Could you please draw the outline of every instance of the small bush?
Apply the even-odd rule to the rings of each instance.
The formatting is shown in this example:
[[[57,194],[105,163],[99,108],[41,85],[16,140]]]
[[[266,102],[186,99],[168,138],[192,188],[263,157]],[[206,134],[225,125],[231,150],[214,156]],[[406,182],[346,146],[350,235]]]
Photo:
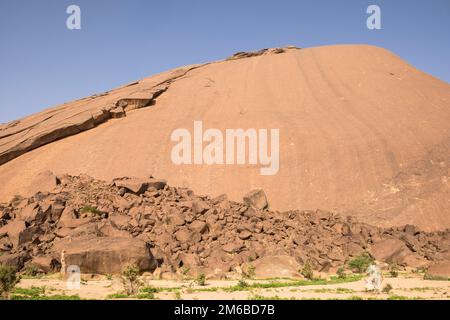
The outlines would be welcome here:
[[[252,265],[250,265],[247,270],[246,275],[249,279],[251,279],[255,277],[255,267]]]
[[[237,287],[241,288],[245,288],[249,287],[249,285],[244,279],[240,279],[238,282]]]
[[[138,267],[133,265],[129,265],[124,268],[121,274],[121,278],[125,293],[128,295],[134,295],[138,293],[140,288],[142,285],[142,281],[140,280]]]
[[[154,293],[141,293],[137,295],[138,300],[139,299],[154,300],[155,298]]]
[[[309,280],[313,280],[314,279],[314,275],[312,267],[309,261],[306,261],[303,266],[300,272],[305,278]]]
[[[374,259],[366,252],[365,252],[360,255],[352,259],[348,262],[348,266],[354,271],[358,273],[362,273],[366,272],[367,268],[373,263]]]
[[[346,276],[345,269],[344,267],[339,267],[336,273],[339,279],[345,279],[347,275]]]
[[[395,263],[389,265],[389,274],[392,275],[390,276],[395,278],[398,277],[399,271],[399,266]]]
[[[143,293],[156,293],[160,292],[160,289],[157,288],[152,286],[147,286],[140,290]]]
[[[204,273],[201,273],[197,276],[196,281],[197,285],[201,286],[205,286],[206,284],[206,277]]]
[[[0,265],[0,294],[1,298],[5,299],[9,299],[11,291],[13,290],[15,286],[19,283],[21,277],[17,275],[17,272],[15,268],[10,266]]]
[[[95,207],[88,205],[87,205],[83,207],[79,210],[83,213],[84,213],[88,212],[91,213],[95,215],[99,215],[99,216],[103,215],[103,212],[100,211]]]
[[[25,267],[25,271],[24,272],[25,276],[30,277],[35,277],[39,275],[40,273],[40,269],[35,265],[31,263]]]
[[[382,290],[382,292],[388,294],[392,291],[393,287],[389,284],[386,284]]]

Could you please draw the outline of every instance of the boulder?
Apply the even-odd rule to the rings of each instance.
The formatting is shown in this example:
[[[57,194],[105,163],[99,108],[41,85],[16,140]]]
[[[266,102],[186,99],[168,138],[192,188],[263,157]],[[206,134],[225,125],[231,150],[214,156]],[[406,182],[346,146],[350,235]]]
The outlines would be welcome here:
[[[180,213],[176,213],[169,216],[170,222],[170,223],[175,225],[178,226],[182,226],[186,223],[184,215]]]
[[[113,215],[109,217],[109,219],[113,226],[114,226],[118,229],[126,229],[128,226],[131,219],[131,218],[125,215]]]
[[[244,202],[245,203],[249,206],[251,206],[260,210],[265,210],[268,206],[267,198],[265,192],[261,189],[255,189],[246,194],[243,198]]]
[[[122,179],[118,179],[114,180],[114,184],[119,188],[123,188],[136,194],[140,194],[144,193],[147,189],[146,179],[134,178],[120,178]]]
[[[23,243],[23,239],[21,242],[20,238],[21,233],[26,229],[26,223],[21,220],[17,219],[12,221],[6,225],[0,228],[0,235],[5,234],[3,235],[7,235],[9,239],[15,248],[17,248],[18,247],[20,243]]]
[[[44,221],[46,217],[46,212],[42,211],[40,207],[37,203],[33,203],[28,205],[21,210],[18,215],[19,219],[20,219],[30,224],[34,222],[40,223],[44,222]]]
[[[60,270],[61,266],[60,262],[56,259],[50,256],[37,256],[39,257],[34,257],[30,263],[31,264],[35,266],[41,271],[44,273],[58,272]]]
[[[182,243],[188,243],[192,235],[192,233],[186,230],[183,229],[178,231],[175,234],[175,238]]]
[[[438,262],[431,265],[430,266],[427,271],[427,275],[428,275],[435,278],[450,279],[450,261],[441,261],[443,262]]]
[[[376,260],[388,263],[393,263],[404,266],[417,267],[421,267],[427,264],[426,260],[410,250],[403,241],[397,239],[391,238],[393,239],[385,239],[377,242],[372,245],[369,252]]]
[[[266,256],[258,259],[251,263],[243,264],[243,271],[248,274],[251,265],[253,268],[255,277],[260,278],[265,278],[286,277],[293,278],[300,277],[299,271],[301,267],[294,257],[286,255],[279,255],[275,256]]]
[[[32,194],[39,192],[43,193],[52,191],[59,185],[60,181],[56,175],[53,172],[49,171],[46,171],[39,173],[31,182],[29,191],[31,195]]]
[[[192,211],[196,214],[202,214],[206,212],[206,211],[210,209],[210,207],[206,202],[201,200],[196,200],[198,201],[194,201],[192,205]]]
[[[149,245],[144,241],[133,238],[99,237],[89,235],[76,238],[66,238],[55,244],[53,250],[58,257],[65,250],[65,256],[66,266],[75,265],[79,266],[82,273],[105,274],[117,274],[121,272],[126,265],[135,265],[139,268],[140,272],[149,271],[153,271],[156,267],[156,261],[151,253]]]
[[[167,184],[165,180],[150,178],[143,179],[141,178],[137,178],[131,177],[133,178],[124,177],[126,178],[115,179],[114,184],[118,187],[124,188],[136,194],[142,194],[149,189],[154,189],[159,190],[164,188],[166,184]]]
[[[231,242],[226,244],[222,247],[223,251],[224,251],[228,253],[235,253],[240,251],[240,250],[243,246],[243,244],[238,242]]]
[[[73,207],[67,206],[63,211],[60,218],[58,225],[58,226],[66,228],[76,228],[88,223],[92,221],[92,218],[87,217],[85,218],[79,218],[81,219],[76,218],[77,215]]]
[[[194,232],[200,233],[201,234],[205,233],[208,229],[208,227],[206,223],[202,221],[198,220],[195,220],[189,225],[189,229]]]
[[[176,260],[177,266],[182,267],[186,267],[190,268],[194,267],[199,266],[201,265],[199,257],[195,254],[181,253],[177,258]]]
[[[24,267],[25,263],[31,259],[31,256],[26,252],[21,252],[23,253],[9,254],[4,254],[0,256],[0,265],[4,265],[14,267],[19,271],[20,270]]]
[[[244,230],[240,232],[239,235],[238,235],[240,239],[244,240],[249,239],[252,235],[252,233],[251,232],[247,230]]]

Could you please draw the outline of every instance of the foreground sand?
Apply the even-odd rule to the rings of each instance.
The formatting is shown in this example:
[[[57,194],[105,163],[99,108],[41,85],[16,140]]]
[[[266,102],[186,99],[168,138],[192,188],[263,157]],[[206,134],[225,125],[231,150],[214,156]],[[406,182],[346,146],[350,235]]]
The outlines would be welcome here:
[[[176,281],[172,280],[145,280],[146,286],[167,289],[154,294],[154,299],[172,300],[177,299],[190,300],[243,299],[293,299],[297,300],[306,299],[404,299],[425,299],[429,300],[436,299],[450,299],[450,281],[423,280],[420,276],[402,275],[396,278],[384,278],[383,287],[390,284],[393,288],[390,294],[366,292],[364,279],[352,282],[324,285],[290,286],[278,288],[246,289],[229,292],[222,289],[238,284],[237,281],[225,280],[208,280],[206,286],[197,286],[193,280]],[[98,280],[83,280],[80,290],[67,290],[66,283],[54,277],[37,279],[22,279],[18,287],[28,289],[34,287],[45,287],[46,295],[76,295],[83,299],[112,299],[116,298],[123,299],[124,297],[118,294],[122,292],[122,286],[118,278]],[[275,280],[249,280],[248,283],[275,283],[291,281],[286,279],[279,279]]]

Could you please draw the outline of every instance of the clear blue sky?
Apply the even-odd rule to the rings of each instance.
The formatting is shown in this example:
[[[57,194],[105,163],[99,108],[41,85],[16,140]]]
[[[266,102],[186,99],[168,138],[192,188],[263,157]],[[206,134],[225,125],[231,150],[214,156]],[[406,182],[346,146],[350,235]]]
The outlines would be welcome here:
[[[386,0],[313,0],[309,1],[291,0],[174,0],[160,1],[148,0],[0,0],[0,122],[6,122],[57,104],[111,89],[119,85],[151,75],[174,67],[224,58],[237,51],[249,50],[293,44],[302,47],[344,43],[364,43],[382,46],[396,53],[415,66],[450,83],[450,0]],[[366,10],[369,4],[378,4],[382,11],[382,30],[367,30],[366,25]],[[80,5],[82,14],[82,30],[68,30],[66,26],[66,7],[71,4]]]

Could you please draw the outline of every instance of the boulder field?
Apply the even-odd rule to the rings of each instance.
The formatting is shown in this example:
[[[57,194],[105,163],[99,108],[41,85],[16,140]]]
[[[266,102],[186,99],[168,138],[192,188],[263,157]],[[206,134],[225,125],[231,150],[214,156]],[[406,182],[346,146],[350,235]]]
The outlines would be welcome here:
[[[27,198],[17,196],[7,203],[0,205],[0,263],[16,266],[19,270],[32,263],[43,272],[59,272],[64,255],[64,265],[78,265],[82,273],[103,274],[118,274],[126,265],[134,264],[143,272],[150,272],[159,277],[169,278],[182,274],[196,274],[203,272],[209,277],[223,278],[232,273],[246,272],[251,264],[256,277],[298,276],[303,263],[309,262],[316,271],[333,272],[351,258],[367,252],[380,262],[414,268],[431,268],[441,275],[450,260],[450,230],[425,232],[412,225],[388,228],[378,227],[359,222],[355,219],[320,210],[310,211],[291,210],[282,212],[271,210],[270,203],[262,189],[251,190],[241,202],[230,201],[225,194],[214,198],[194,194],[190,189],[169,186],[165,180],[148,177],[141,178],[123,177],[107,183],[85,175],[75,176],[66,175],[58,176],[46,171],[40,177],[48,189]]]

